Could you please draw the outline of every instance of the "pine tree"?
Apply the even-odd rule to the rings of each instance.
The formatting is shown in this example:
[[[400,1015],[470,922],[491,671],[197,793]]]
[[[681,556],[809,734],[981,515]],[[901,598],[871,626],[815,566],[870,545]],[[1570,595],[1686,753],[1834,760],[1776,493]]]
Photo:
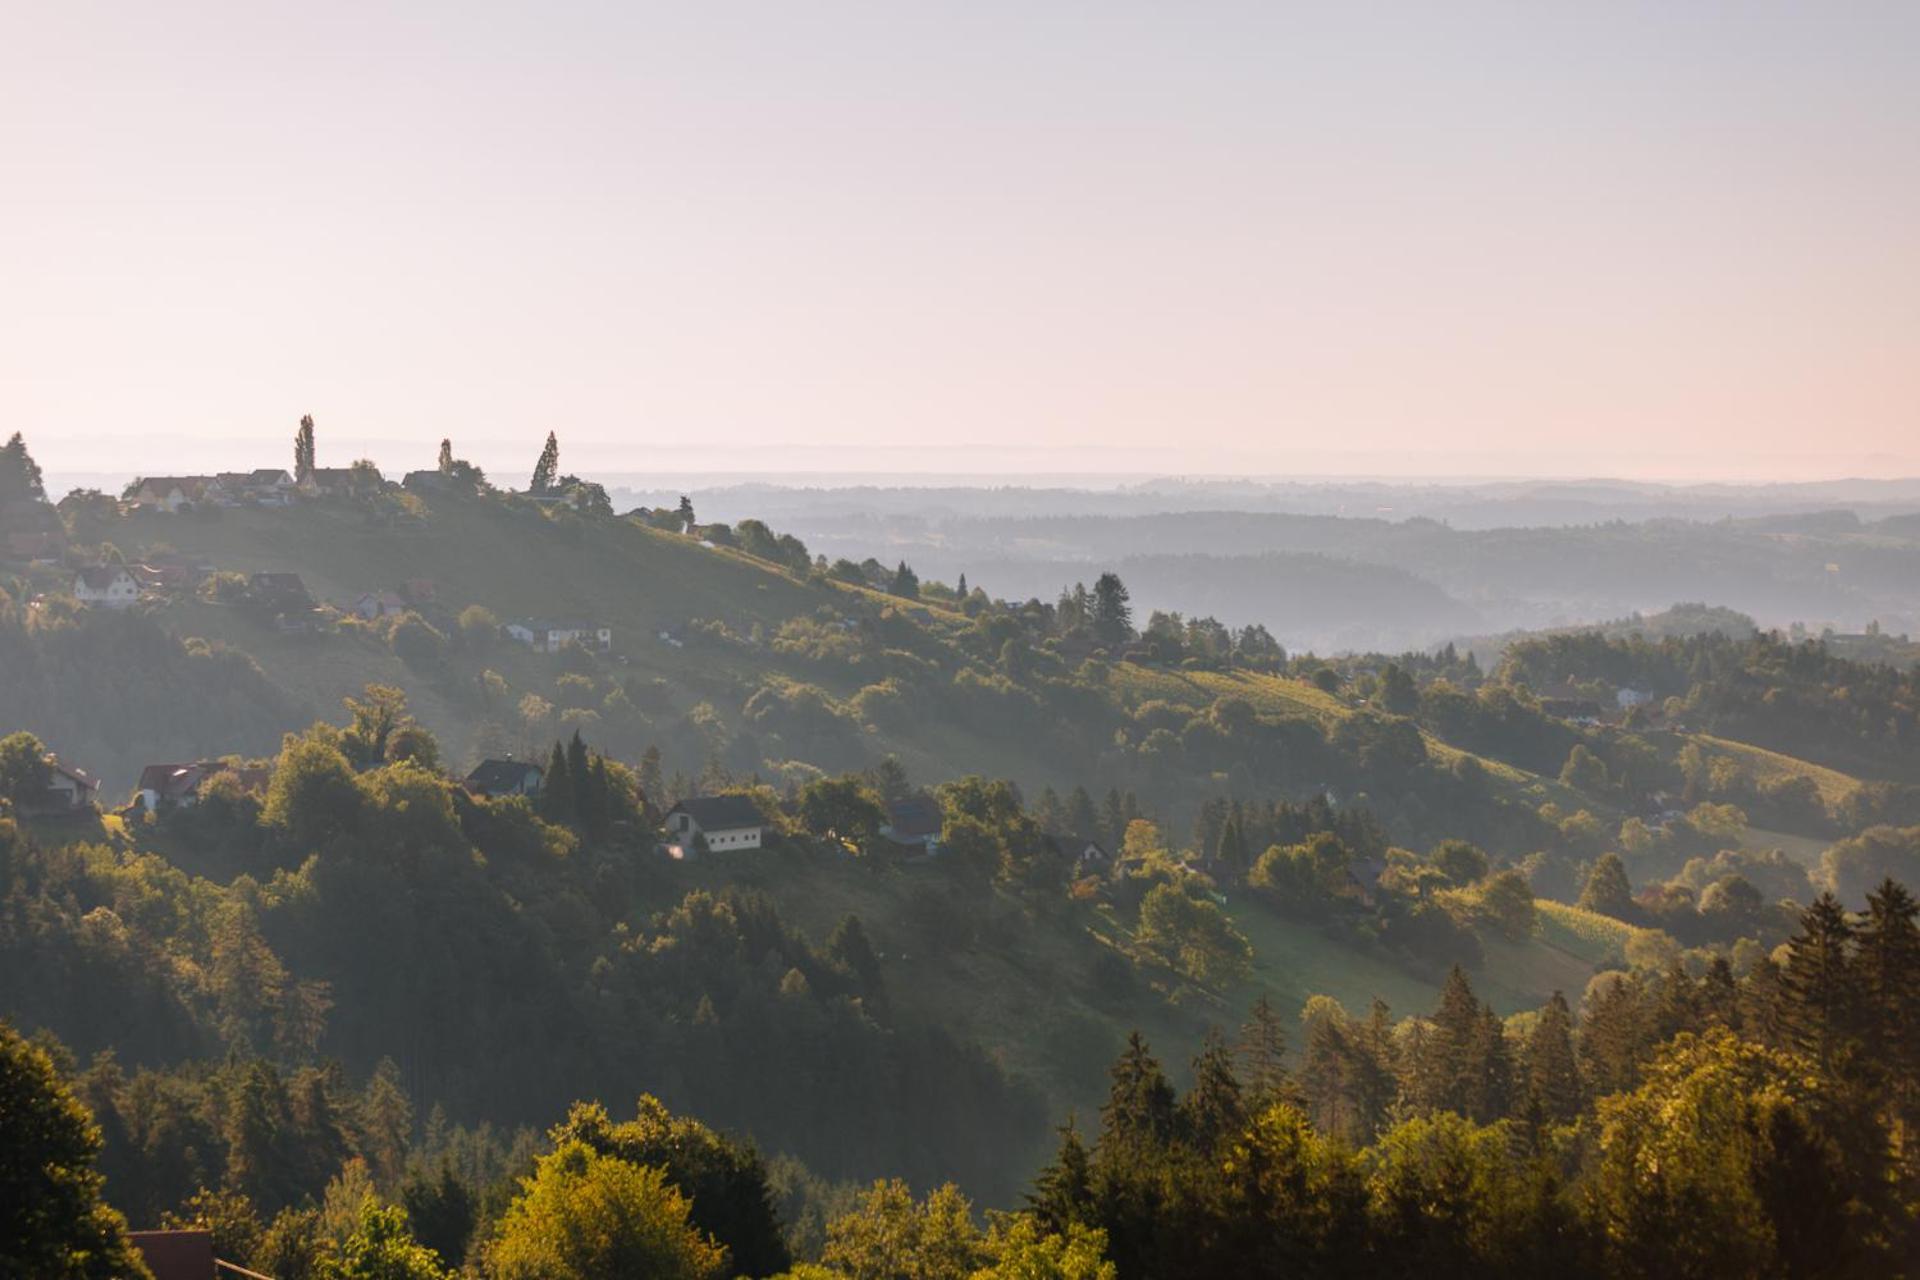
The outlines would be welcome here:
[[[1090,1157],[1073,1118],[1069,1116],[1067,1123],[1059,1128],[1060,1145],[1053,1161],[1042,1169],[1034,1181],[1034,1190],[1025,1197],[1030,1209],[1050,1233],[1064,1233],[1070,1225],[1091,1223],[1096,1210]]]
[[[1310,1122],[1322,1133],[1351,1141],[1356,1137],[1355,1109],[1349,1091],[1349,1059],[1351,1055],[1345,1030],[1336,1017],[1320,1017],[1310,1024],[1298,1082],[1299,1093]]]
[[[1647,1015],[1642,1007],[1642,988],[1636,979],[1623,975],[1603,984],[1590,995],[1590,1007],[1584,1010],[1579,1029],[1578,1050],[1589,1093],[1598,1096],[1629,1090],[1638,1084],[1642,1057],[1650,1042]]]
[[[1163,1147],[1173,1134],[1175,1113],[1175,1091],[1141,1035],[1137,1030],[1129,1036],[1128,1045],[1111,1069],[1110,1097],[1102,1110],[1101,1153],[1105,1156],[1111,1148],[1117,1156],[1122,1149],[1141,1145]]]
[[[445,475],[451,474],[454,468],[454,457],[451,445],[450,438],[444,438],[440,443],[437,464],[437,468],[440,474]]]
[[[0,450],[0,508],[14,501],[44,502],[46,498],[42,472],[28,450],[21,433],[15,432]]]
[[[889,586],[889,593],[895,596],[908,599],[919,599],[920,587],[918,576],[906,562],[900,561]]]
[[[1472,1036],[1470,1055],[1471,1083],[1466,1098],[1466,1115],[1478,1123],[1489,1124],[1506,1117],[1513,1108],[1514,1068],[1511,1051],[1506,1039],[1503,1022],[1490,1006],[1483,1005]]]
[[[1577,903],[1581,908],[1618,919],[1631,921],[1635,914],[1630,883],[1623,862],[1616,853],[1604,853],[1595,863]]]
[[[553,485],[558,475],[559,461],[559,448],[556,434],[550,431],[533,473],[529,486],[529,493],[540,494],[547,492]]]
[[[1287,1037],[1283,1020],[1263,992],[1251,1009],[1242,1027],[1235,1048],[1250,1110],[1257,1113],[1278,1102],[1292,1100],[1293,1093],[1285,1062]]]
[[[1780,979],[1781,1020],[1789,1045],[1811,1058],[1826,1072],[1831,1072],[1850,1044],[1855,1029],[1852,962],[1853,929],[1839,900],[1830,892],[1821,894],[1801,916],[1800,933],[1788,941],[1788,958]]]
[[[1066,812],[1066,830],[1068,834],[1084,838],[1095,838],[1101,834],[1099,820],[1092,799],[1084,786],[1076,786],[1068,797]],[[1117,853],[1117,846],[1109,849]]]
[[[1481,1006],[1460,966],[1455,964],[1450,971],[1431,1022],[1433,1028],[1426,1047],[1437,1068],[1429,1076],[1439,1090],[1437,1096],[1422,1101],[1433,1108],[1472,1115],[1480,1095]]]
[[[1868,913],[1860,932],[1858,959],[1861,1017],[1868,1054],[1901,1093],[1910,1098],[1920,1096],[1920,929],[1915,929],[1920,903],[1900,884],[1888,878],[1867,899]]]
[[[963,603],[969,598],[969,590],[966,576],[963,571],[958,577],[956,592],[957,599]]]
[[[1133,637],[1129,593],[1116,573],[1106,572],[1097,579],[1093,594],[1091,620],[1093,631],[1099,640],[1109,645],[1120,645]]]
[[[1193,1061],[1193,1085],[1179,1107],[1181,1129],[1187,1141],[1203,1155],[1214,1156],[1238,1135],[1248,1119],[1241,1085],[1234,1073],[1231,1052],[1216,1030],[1209,1029],[1201,1053]]]
[[[676,512],[676,518],[681,527],[682,533],[691,533],[696,522],[694,507],[688,495],[681,495]]]
[[[1573,1048],[1571,1011],[1563,994],[1556,990],[1548,1003],[1541,1010],[1528,1042],[1525,1067],[1526,1096],[1548,1123],[1568,1124],[1579,1115],[1582,1101],[1578,1066]]]

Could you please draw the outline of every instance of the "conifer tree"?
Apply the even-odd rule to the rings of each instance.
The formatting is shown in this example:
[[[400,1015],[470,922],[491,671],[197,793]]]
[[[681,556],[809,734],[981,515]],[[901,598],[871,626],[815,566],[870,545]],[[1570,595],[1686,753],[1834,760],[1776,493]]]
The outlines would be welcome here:
[[[1175,1091],[1138,1030],[1130,1034],[1126,1049],[1111,1069],[1110,1097],[1102,1110],[1101,1154],[1105,1155],[1110,1148],[1119,1156],[1121,1149],[1141,1145],[1163,1147],[1173,1133],[1175,1113]]]
[[[1108,571],[1097,579],[1093,593],[1091,617],[1092,628],[1098,640],[1110,645],[1121,644],[1133,637],[1132,617],[1129,593],[1117,574]]]
[[[559,448],[556,434],[550,431],[538,460],[529,484],[529,493],[540,494],[547,492],[553,485],[558,475],[559,459]]]
[[[1100,824],[1093,802],[1085,787],[1077,785],[1068,796],[1066,814],[1066,829],[1069,834],[1085,838],[1101,837]],[[1117,853],[1117,845],[1109,849]]]
[[[30,454],[21,433],[15,432],[0,450],[0,508],[13,501],[46,501],[42,472]]]
[[[1829,892],[1821,894],[1801,916],[1799,933],[1788,942],[1788,959],[1780,977],[1781,1022],[1789,1045],[1817,1063],[1823,1071],[1831,1072],[1840,1056],[1847,1050],[1854,1030],[1852,951],[1854,931],[1839,900]]]
[[[676,512],[676,518],[681,527],[681,532],[691,532],[696,522],[694,507],[688,495],[681,495]]]
[[[1648,1042],[1647,1018],[1642,1008],[1642,987],[1629,975],[1618,975],[1589,992],[1589,1006],[1584,1010],[1579,1029],[1578,1049],[1589,1092],[1597,1096],[1633,1088],[1639,1081],[1641,1059]]]
[[[1860,932],[1858,959],[1861,1016],[1868,1059],[1887,1081],[1897,1106],[1910,1124],[1920,1117],[1920,933],[1915,924],[1920,905],[1904,887],[1889,878],[1867,897],[1867,915]]]
[[[1284,1022],[1263,992],[1253,1006],[1241,1028],[1235,1048],[1250,1110],[1257,1113],[1278,1102],[1291,1100],[1292,1092],[1285,1061],[1287,1039]]]
[[[1582,1101],[1579,1073],[1573,1045],[1571,1011],[1563,994],[1556,990],[1547,1005],[1541,1009],[1528,1042],[1525,1066],[1525,1084],[1528,1099],[1546,1121],[1557,1124],[1569,1123],[1579,1115]]]
[[[437,468],[440,474],[445,475],[451,474],[454,468],[454,458],[451,445],[450,438],[444,438],[440,443],[437,464]]]
[[[1616,853],[1604,853],[1595,863],[1577,903],[1581,908],[1622,920],[1631,920],[1634,914],[1631,886],[1623,862]]]
[[[569,768],[568,753],[557,739],[553,745],[542,784],[540,809],[542,816],[555,823],[569,824],[573,821],[575,792]]]
[[[1059,1129],[1060,1143],[1054,1159],[1036,1175],[1033,1191],[1025,1197],[1030,1209],[1048,1231],[1063,1234],[1071,1225],[1089,1223],[1096,1213],[1091,1158],[1072,1115]]]
[[[1241,1085],[1234,1073],[1231,1053],[1217,1031],[1209,1029],[1201,1051],[1193,1061],[1193,1085],[1179,1105],[1180,1127],[1187,1141],[1203,1155],[1213,1156],[1237,1136],[1246,1123],[1247,1113]]]
[[[645,802],[660,807],[663,800],[662,755],[657,745],[650,745],[642,755],[637,775],[637,780]]]

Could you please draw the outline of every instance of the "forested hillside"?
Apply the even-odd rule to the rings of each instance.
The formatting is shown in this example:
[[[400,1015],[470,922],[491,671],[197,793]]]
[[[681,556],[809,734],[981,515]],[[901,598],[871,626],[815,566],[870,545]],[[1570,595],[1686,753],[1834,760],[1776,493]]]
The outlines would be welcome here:
[[[1817,1274],[1886,1274],[1914,1249],[1914,1173],[1905,1153],[1920,954],[1904,884],[1920,883],[1920,703],[1911,670],[1699,606],[1600,628],[1508,637],[1485,663],[1472,651],[1289,653],[1263,625],[1135,608],[1122,572],[1024,601],[872,558],[827,560],[758,521],[701,524],[683,507],[618,514],[569,477],[566,500],[536,501],[464,481],[168,512],[94,496],[62,504],[67,557],[15,563],[0,608],[0,1006],[7,1071],[57,1116],[93,1115],[64,1150],[135,1223],[204,1222],[230,1257],[288,1280],[333,1280],[375,1255],[493,1276],[607,1274],[564,1224],[587,1203],[625,1205],[668,1275],[1104,1275],[1395,1274],[1442,1265],[1462,1274]],[[680,801],[724,794],[758,816],[753,848],[708,849],[666,821]],[[139,601],[118,609],[84,599],[74,564],[140,569]],[[144,765],[203,762],[191,797],[128,803]],[[529,795],[463,783],[473,764],[510,755],[543,768]],[[1341,565],[1315,558],[1308,581],[1337,603]],[[537,649],[541,618],[589,639]],[[60,787],[91,770],[105,785],[70,804]],[[1149,1042],[1189,1064],[1163,1071]]]

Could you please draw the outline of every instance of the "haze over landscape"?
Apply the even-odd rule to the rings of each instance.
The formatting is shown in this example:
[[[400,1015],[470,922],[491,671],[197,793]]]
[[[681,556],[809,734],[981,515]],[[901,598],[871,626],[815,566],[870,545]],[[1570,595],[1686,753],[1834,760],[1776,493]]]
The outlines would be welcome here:
[[[759,1280],[1874,1279],[1920,1275],[1920,13],[1913,5],[909,5],[189,4],[40,6],[0,20],[0,1280]]]

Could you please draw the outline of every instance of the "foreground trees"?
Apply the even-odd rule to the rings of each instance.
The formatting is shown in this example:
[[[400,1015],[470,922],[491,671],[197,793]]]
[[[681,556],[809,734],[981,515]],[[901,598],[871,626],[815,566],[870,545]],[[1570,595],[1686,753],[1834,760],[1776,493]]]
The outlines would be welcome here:
[[[51,1058],[0,1021],[0,1276],[34,1277],[38,1280],[111,1280],[148,1274],[127,1240],[124,1219],[101,1200],[103,1180],[95,1165],[102,1138],[86,1109],[59,1078]]]

